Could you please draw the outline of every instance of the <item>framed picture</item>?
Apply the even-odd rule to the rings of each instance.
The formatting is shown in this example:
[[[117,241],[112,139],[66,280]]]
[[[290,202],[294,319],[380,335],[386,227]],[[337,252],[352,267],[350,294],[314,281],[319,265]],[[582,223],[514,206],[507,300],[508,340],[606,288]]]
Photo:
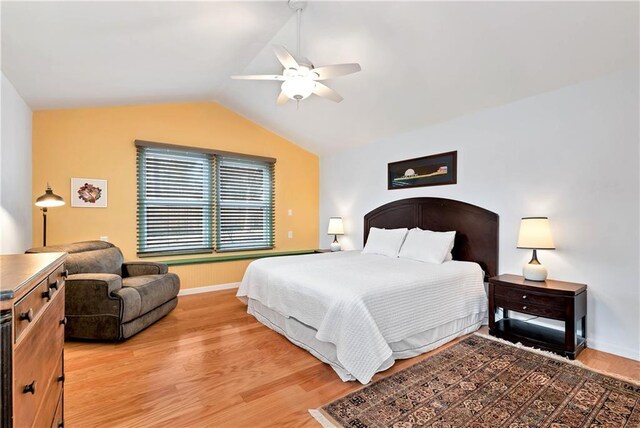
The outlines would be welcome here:
[[[388,190],[396,189],[429,186],[456,184],[457,180],[457,151],[444,153],[412,159],[390,163],[388,165]]]
[[[107,180],[102,179],[80,178],[71,178],[71,194],[70,198],[72,207],[105,208],[107,207],[107,197],[108,195]]]

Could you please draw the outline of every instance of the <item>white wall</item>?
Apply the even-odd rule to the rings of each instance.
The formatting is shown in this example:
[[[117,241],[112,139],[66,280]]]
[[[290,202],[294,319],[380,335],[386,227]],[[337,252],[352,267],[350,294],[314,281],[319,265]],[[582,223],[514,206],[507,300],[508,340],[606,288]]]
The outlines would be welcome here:
[[[320,209],[322,247],[328,247],[331,240],[325,233],[329,216],[343,216],[347,235],[340,240],[344,249],[362,248],[363,216],[369,211],[389,201],[419,196],[436,196],[465,201],[488,209],[500,214],[500,273],[518,273],[531,256],[530,251],[515,249],[520,217],[528,216],[549,216],[557,251],[539,251],[539,259],[549,268],[550,278],[588,283],[588,346],[640,360],[639,203],[639,103],[638,70],[630,70],[540,95],[433,126],[400,135],[363,147],[321,158]],[[387,163],[452,150],[458,150],[458,184],[414,189],[386,190]],[[367,126],[365,121],[353,126]]]
[[[1,102],[0,119],[1,136],[0,155],[0,254],[21,253],[32,246],[32,163],[31,159],[32,125],[32,112],[2,72],[0,91]]]

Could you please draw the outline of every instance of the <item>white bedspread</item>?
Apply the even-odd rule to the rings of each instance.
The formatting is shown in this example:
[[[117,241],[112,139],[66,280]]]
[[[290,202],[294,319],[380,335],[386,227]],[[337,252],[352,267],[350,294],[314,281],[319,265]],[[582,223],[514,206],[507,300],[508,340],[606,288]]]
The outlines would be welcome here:
[[[249,265],[236,296],[254,299],[286,317],[292,317],[317,330],[316,339],[335,344],[338,360],[359,382],[368,383],[381,364],[392,355],[390,344],[450,321],[488,311],[481,267],[475,263],[452,261],[440,265],[350,251],[343,252],[259,259]]]

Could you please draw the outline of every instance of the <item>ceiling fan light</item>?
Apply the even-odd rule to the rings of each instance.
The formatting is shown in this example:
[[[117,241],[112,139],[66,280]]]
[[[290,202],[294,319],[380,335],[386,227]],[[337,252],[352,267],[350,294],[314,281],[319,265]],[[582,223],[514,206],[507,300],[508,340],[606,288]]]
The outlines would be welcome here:
[[[315,88],[315,82],[312,80],[304,78],[292,78],[283,82],[281,89],[290,99],[299,101],[304,99],[310,96]]]

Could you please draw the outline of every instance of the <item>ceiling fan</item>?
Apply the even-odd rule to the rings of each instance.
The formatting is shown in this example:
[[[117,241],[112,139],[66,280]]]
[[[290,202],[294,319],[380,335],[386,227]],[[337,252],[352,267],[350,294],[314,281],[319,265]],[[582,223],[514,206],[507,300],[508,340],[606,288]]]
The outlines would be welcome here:
[[[249,75],[231,76],[232,79],[255,80],[265,80],[282,81],[281,92],[277,99],[277,105],[283,105],[290,99],[298,102],[307,98],[312,94],[340,103],[344,99],[337,92],[320,82],[325,80],[350,74],[360,71],[361,67],[356,63],[330,65],[317,68],[307,59],[300,56],[300,26],[301,14],[306,5],[306,1],[290,0],[288,2],[290,8],[297,12],[297,49],[295,58],[285,47],[278,45],[273,45],[275,55],[284,68],[282,75]]]

